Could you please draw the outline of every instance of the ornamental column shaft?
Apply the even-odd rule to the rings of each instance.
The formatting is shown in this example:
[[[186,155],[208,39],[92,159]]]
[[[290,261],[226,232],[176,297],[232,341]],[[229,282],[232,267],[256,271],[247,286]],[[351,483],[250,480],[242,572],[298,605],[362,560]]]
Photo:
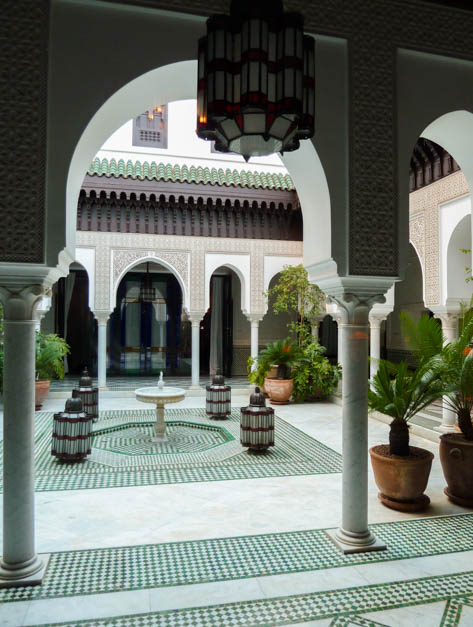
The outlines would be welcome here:
[[[98,370],[98,387],[103,390],[106,389],[106,375],[107,353],[107,324],[109,317],[109,312],[93,312],[97,320],[98,328],[98,344],[97,348]]]
[[[260,315],[249,314],[247,317],[249,321],[251,326],[250,347],[250,353],[252,358],[256,361],[259,351],[259,324],[263,317]],[[256,363],[251,367],[253,371],[256,367]]]
[[[381,315],[371,312],[369,317],[370,331],[370,378],[373,379],[377,372],[379,365],[379,361],[381,358],[381,328],[382,322],[386,319],[386,315]]]
[[[203,312],[195,312],[188,315],[191,322],[191,347],[192,351],[191,372],[191,389],[200,389],[200,324],[204,314]]]
[[[436,318],[440,319],[445,343],[450,343],[456,340],[457,336],[457,331],[458,313],[446,312],[441,314],[436,314]],[[449,407],[444,396],[442,403],[442,424],[435,430],[445,433],[455,432],[455,425],[457,420],[457,416],[455,411]]]
[[[35,308],[43,289],[39,286],[13,288],[0,288],[0,292],[5,308],[4,337],[4,445],[4,459],[3,474],[4,482],[3,505],[3,557],[0,563],[0,586],[26,585],[40,582],[44,572],[44,564],[35,552],[34,506],[34,417],[35,395]]]
[[[369,312],[373,303],[382,299],[381,295],[364,297],[353,294],[346,294],[335,299],[341,310],[342,362],[344,366],[342,383],[343,439],[342,502],[342,527],[330,534],[335,543],[345,553],[349,553],[385,549],[384,545],[377,540],[368,527],[368,404],[367,395],[368,387],[367,374],[368,370]]]

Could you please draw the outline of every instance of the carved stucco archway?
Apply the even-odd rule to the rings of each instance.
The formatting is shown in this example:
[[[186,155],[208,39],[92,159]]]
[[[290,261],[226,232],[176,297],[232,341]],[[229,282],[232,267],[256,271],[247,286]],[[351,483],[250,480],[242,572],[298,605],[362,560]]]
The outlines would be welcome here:
[[[182,291],[183,301],[183,308],[187,313],[189,310],[188,261],[188,255],[185,253],[175,253],[167,252],[157,253],[132,250],[114,250],[112,253],[112,273],[110,285],[110,311],[112,311],[115,305],[118,287],[121,281],[126,274],[135,267],[147,262],[159,264],[163,266],[167,269],[175,276],[178,281]]]
[[[219,254],[211,253],[206,255],[205,262],[205,310],[208,310],[210,306],[210,281],[212,276],[217,269],[223,267],[230,269],[236,274],[240,281],[241,291],[241,301],[240,305],[242,313],[246,314],[250,312],[251,276],[251,259],[250,255]]]

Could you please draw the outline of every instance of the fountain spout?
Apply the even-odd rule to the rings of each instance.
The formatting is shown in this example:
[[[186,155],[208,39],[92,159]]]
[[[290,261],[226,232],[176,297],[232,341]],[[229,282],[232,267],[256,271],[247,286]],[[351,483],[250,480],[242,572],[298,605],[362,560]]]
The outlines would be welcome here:
[[[161,370],[158,383],[158,389],[162,390],[164,387],[163,373]]]

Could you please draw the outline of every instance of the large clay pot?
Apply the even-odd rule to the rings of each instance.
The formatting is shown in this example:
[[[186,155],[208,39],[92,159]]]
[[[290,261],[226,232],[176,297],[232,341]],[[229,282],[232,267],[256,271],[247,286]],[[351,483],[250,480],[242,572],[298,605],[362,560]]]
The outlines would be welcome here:
[[[36,410],[40,409],[45,399],[49,392],[50,388],[50,380],[39,380],[35,382],[35,408]]]
[[[372,447],[369,451],[376,483],[380,491],[378,497],[385,506],[399,511],[412,512],[421,511],[427,507],[430,502],[430,498],[423,493],[427,485],[434,455],[429,451],[415,447],[410,447],[411,455],[407,457],[393,456],[388,456],[389,446],[382,445]]]
[[[459,505],[467,507],[473,507],[473,441],[466,440],[463,435],[454,433],[450,433],[440,436],[440,459],[444,475],[447,482],[447,486],[444,491],[450,500]]]
[[[264,388],[269,397],[271,403],[276,404],[287,404],[292,394],[293,386],[293,379],[264,378]]]

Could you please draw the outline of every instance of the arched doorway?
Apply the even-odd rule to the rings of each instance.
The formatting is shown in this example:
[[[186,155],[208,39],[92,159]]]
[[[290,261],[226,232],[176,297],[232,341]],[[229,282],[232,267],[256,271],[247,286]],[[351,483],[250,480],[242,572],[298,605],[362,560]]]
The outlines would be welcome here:
[[[108,369],[111,375],[131,375],[140,376],[155,375],[162,371],[167,375],[189,375],[191,366],[190,324],[183,309],[183,294],[179,281],[167,267],[152,259],[136,264],[123,275],[117,286],[115,307],[110,317],[108,344]]]

